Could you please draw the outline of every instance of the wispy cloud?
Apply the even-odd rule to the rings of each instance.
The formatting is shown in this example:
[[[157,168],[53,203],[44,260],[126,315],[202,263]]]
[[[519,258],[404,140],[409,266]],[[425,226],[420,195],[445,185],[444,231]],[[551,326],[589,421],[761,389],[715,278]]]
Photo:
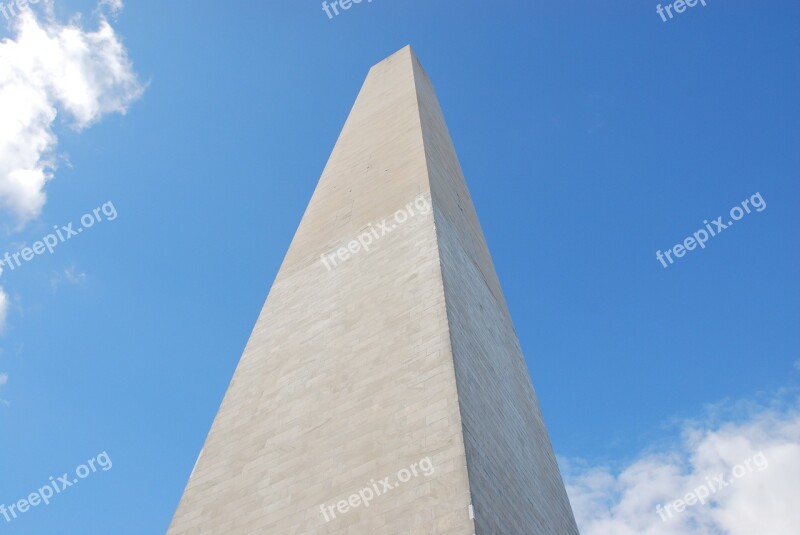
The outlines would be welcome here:
[[[122,43],[101,11],[96,31],[87,31],[80,27],[79,16],[64,24],[57,22],[49,8],[42,15],[26,7],[12,22],[13,37],[0,41],[0,175],[0,204],[13,213],[19,226],[37,217],[46,203],[45,183],[54,177],[57,139],[52,127],[60,112],[76,132],[85,129],[109,113],[125,113],[131,103],[141,95],[143,90]],[[123,7],[120,0],[102,0],[113,12]]]
[[[679,440],[674,447],[652,449],[620,467],[594,466],[579,460],[564,461],[568,491],[583,535],[739,535],[793,533],[800,524],[800,508],[784,505],[800,502],[800,488],[797,484],[797,476],[800,472],[800,399],[783,404],[777,400],[769,406],[755,406],[749,403],[725,404],[715,407],[699,420],[683,422]],[[751,457],[762,451],[770,466],[762,471],[756,471],[713,493],[709,502],[692,506],[664,521],[656,511],[656,507],[681,499],[711,478],[723,474],[731,474],[731,468]]]
[[[9,304],[9,300],[8,296],[2,287],[0,287],[0,333],[2,333],[5,327],[6,322],[8,314]]]
[[[87,276],[85,272],[78,272],[77,268],[73,265],[64,270],[62,273],[56,273],[50,279],[52,291],[56,291],[61,284],[66,283],[73,285],[81,285],[85,283],[87,279]]]
[[[108,7],[112,14],[116,14],[120,12],[124,7],[123,0],[100,0],[98,6],[99,8],[104,6]]]
[[[0,373],[0,386],[4,386],[8,381],[8,374],[6,373]],[[7,406],[11,405],[10,404],[10,403],[2,398],[0,398],[0,405]]]

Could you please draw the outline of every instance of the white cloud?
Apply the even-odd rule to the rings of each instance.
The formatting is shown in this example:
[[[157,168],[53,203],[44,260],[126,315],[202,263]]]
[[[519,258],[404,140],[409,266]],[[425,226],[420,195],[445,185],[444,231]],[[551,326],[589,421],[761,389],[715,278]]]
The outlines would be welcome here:
[[[8,374],[6,373],[0,373],[0,386],[7,384],[8,380]],[[1,398],[0,399],[0,405],[6,406],[10,406],[9,402]]]
[[[71,284],[76,285],[81,284],[85,282],[87,277],[84,272],[76,273],[76,269],[75,266],[71,266],[64,270],[64,276],[65,280]]]
[[[9,299],[7,295],[2,287],[0,287],[0,331],[1,333],[4,329],[8,313],[9,305]]]
[[[800,371],[800,359],[798,359],[798,360],[794,362],[794,368],[799,371]]]
[[[72,285],[81,285],[85,283],[87,279],[87,276],[85,272],[78,272],[76,267],[74,265],[67,268],[60,274],[54,274],[50,279],[52,291],[56,291],[61,284],[65,282]]]
[[[58,114],[62,113],[72,128],[79,131],[99,120],[106,114],[116,112],[124,114],[131,102],[139,97],[143,90],[128,58],[126,50],[104,16],[99,15],[99,27],[94,31],[83,31],[76,16],[71,23],[61,24],[48,11],[40,17],[27,7],[12,21],[15,38],[0,41],[0,175],[0,204],[12,212],[21,226],[39,215],[46,201],[45,183],[53,177],[57,139],[52,127]],[[112,10],[122,8],[119,0],[105,0]]]
[[[107,6],[112,14],[116,14],[121,11],[124,7],[123,0],[100,0],[98,6],[98,7]]]
[[[674,447],[647,451],[617,470],[604,466],[592,467],[581,461],[564,461],[564,471],[573,508],[583,535],[775,535],[797,534],[800,518],[800,486],[797,482],[800,471],[800,400],[794,400],[787,405],[776,402],[770,407],[755,407],[746,403],[716,406],[702,420],[683,422],[680,441]],[[657,513],[656,506],[674,503],[702,485],[720,487],[715,480],[722,473],[728,486],[712,491],[705,504],[695,503],[679,513],[672,508],[673,516],[664,513],[665,521]],[[751,470],[737,471],[741,478],[732,477],[734,467],[748,462]]]

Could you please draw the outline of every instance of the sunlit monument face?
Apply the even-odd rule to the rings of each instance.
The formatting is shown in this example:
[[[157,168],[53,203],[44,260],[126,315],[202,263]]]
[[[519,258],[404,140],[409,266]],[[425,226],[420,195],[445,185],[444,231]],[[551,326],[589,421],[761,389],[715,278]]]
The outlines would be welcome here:
[[[326,166],[259,317],[172,522],[169,534],[437,533],[467,535],[578,534],[573,516],[497,277],[433,88],[409,46],[372,67]]]

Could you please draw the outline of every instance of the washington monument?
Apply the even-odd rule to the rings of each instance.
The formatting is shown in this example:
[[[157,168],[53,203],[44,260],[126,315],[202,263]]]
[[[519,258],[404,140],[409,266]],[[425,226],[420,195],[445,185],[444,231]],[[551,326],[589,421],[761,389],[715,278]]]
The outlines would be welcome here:
[[[259,316],[168,530],[168,534],[340,534],[575,535],[578,531],[513,324],[433,86],[410,47],[405,47],[371,68],[328,161]]]

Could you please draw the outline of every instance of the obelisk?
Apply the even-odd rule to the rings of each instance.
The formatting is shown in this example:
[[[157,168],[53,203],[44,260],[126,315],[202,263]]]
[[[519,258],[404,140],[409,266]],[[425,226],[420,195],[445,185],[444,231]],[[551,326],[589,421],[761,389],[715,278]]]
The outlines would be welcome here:
[[[169,534],[346,534],[571,535],[578,532],[523,356],[493,264],[433,87],[408,45],[371,68],[319,181],[254,328],[169,528]]]

